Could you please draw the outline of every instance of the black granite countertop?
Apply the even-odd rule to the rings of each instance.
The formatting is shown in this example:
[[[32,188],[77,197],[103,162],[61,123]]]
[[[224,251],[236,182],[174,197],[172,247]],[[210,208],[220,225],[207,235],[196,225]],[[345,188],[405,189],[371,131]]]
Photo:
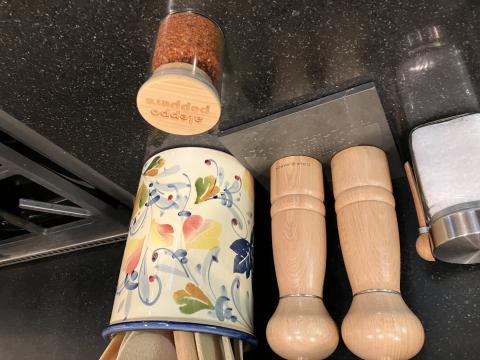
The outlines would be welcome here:
[[[138,89],[148,76],[150,58],[159,20],[170,10],[192,8],[203,12],[215,19],[225,32],[227,48],[222,94],[222,115],[220,129],[226,129],[313,99],[371,81],[375,83],[393,132],[403,155],[407,155],[407,135],[412,126],[424,121],[478,109],[477,94],[480,90],[480,3],[472,0],[318,1],[127,1],[123,2],[66,0],[61,2],[47,1],[0,1],[0,107],[129,191],[134,193],[147,147],[163,146],[164,136],[141,119],[136,110],[135,99]],[[123,245],[117,244],[0,269],[0,351],[2,359],[76,359],[97,358],[104,345],[99,332],[108,321]],[[424,323],[427,341],[418,359],[474,359],[480,355],[479,267],[424,263],[415,255],[416,220],[405,178],[394,183],[402,245],[402,290],[405,300]],[[269,227],[265,219],[268,209],[268,195],[260,188],[257,199],[257,213],[262,215],[257,223],[255,293],[256,331],[263,345],[246,358],[272,358],[263,336],[266,322],[276,306],[277,298],[271,255]],[[327,306],[339,325],[347,310],[351,295],[337,239],[332,206],[328,211],[329,250],[325,294]],[[341,344],[332,359],[352,359],[353,355]]]
[[[434,26],[441,27],[446,42],[459,50],[475,93],[480,83],[480,41],[478,33],[480,5],[468,0],[408,1],[297,1],[140,1],[120,2],[100,1],[87,5],[82,1],[71,0],[64,2],[43,1],[33,3],[3,2],[0,8],[1,54],[0,58],[1,108],[20,120],[130,191],[134,193],[150,128],[137,114],[135,98],[138,89],[148,76],[150,59],[159,21],[168,11],[190,8],[202,11],[217,21],[224,31],[226,39],[226,55],[222,97],[223,112],[220,127],[225,129],[312,99],[370,81],[375,82],[392,128],[402,138],[409,128],[402,104],[409,101],[400,96],[402,70],[411,58],[407,37],[413,32]],[[441,99],[432,86],[430,99],[436,103]],[[447,108],[453,113],[471,109],[472,104],[465,104],[465,109]]]

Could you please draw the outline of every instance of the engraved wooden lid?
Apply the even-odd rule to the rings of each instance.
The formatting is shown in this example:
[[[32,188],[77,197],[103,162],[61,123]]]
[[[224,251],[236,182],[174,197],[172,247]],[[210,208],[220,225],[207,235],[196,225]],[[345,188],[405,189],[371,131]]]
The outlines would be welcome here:
[[[142,86],[137,95],[137,107],[143,118],[153,126],[168,133],[182,135],[193,135],[205,132],[212,128],[220,120],[221,106],[218,93],[207,74],[200,69],[184,63],[173,63],[159,67],[155,72]]]

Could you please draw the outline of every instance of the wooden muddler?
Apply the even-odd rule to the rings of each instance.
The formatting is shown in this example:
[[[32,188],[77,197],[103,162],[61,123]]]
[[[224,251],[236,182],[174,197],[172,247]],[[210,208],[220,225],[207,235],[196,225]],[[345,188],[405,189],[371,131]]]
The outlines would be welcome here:
[[[304,156],[291,156],[276,161],[271,168],[271,192],[272,242],[275,267],[280,297],[278,307],[267,325],[267,337],[270,347],[279,355],[287,359],[324,359],[334,351],[338,343],[338,330],[323,304],[323,287],[326,259],[326,237],[323,180],[321,164],[317,160]]]
[[[342,337],[347,347],[355,354],[364,359],[409,359],[419,352],[424,342],[424,331],[421,323],[404,302],[400,293],[400,246],[394,199],[386,155],[382,150],[372,147],[361,146],[349,148],[335,155],[331,163],[338,228],[343,257],[354,296],[351,306],[342,324]]]

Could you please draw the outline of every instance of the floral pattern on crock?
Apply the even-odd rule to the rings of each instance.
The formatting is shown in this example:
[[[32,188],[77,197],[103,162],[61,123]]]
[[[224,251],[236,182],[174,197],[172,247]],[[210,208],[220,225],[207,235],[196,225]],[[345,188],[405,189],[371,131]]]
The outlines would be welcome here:
[[[244,214],[237,204],[243,190],[253,203],[253,180],[247,171],[230,179],[225,179],[224,170],[215,159],[204,159],[205,175],[197,178],[193,183],[187,174],[183,172],[180,165],[167,166],[165,159],[158,155],[145,164],[135,202],[122,268],[123,276],[117,288],[117,295],[127,291],[126,298],[120,302],[117,310],[127,318],[133,296],[138,296],[142,303],[148,306],[154,305],[162,295],[162,272],[185,280],[185,287],[174,291],[170,296],[177,305],[180,313],[188,315],[205,311],[210,316],[220,321],[238,322],[250,329],[253,325],[249,307],[251,294],[247,290],[242,296],[239,290],[242,283],[242,275],[246,279],[250,278],[253,264],[253,213]],[[230,216],[230,226],[237,238],[231,242],[230,246],[220,249],[220,241],[224,224],[199,214],[199,207],[208,202],[213,202],[225,210],[226,216]],[[212,270],[219,261],[222,251],[232,251],[235,259],[231,265],[232,272],[237,274],[231,283],[215,287],[211,280]],[[202,262],[190,264],[189,251],[207,251]],[[161,222],[165,214],[177,216],[181,221],[181,228],[176,228],[166,221]],[[138,237],[138,233],[145,226],[149,227],[147,239]],[[168,181],[172,174],[177,181]]]

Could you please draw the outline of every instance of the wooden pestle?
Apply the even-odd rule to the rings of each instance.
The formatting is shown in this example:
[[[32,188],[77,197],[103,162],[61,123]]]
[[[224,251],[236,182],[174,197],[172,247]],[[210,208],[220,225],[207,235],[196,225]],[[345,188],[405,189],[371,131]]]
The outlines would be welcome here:
[[[400,246],[394,199],[386,155],[383,151],[377,148],[365,146],[351,147],[339,153],[332,160],[332,173],[338,228],[343,257],[354,296],[351,306],[342,324],[342,337],[347,347],[355,354],[364,359],[409,359],[419,352],[424,342],[424,331],[421,323],[404,302],[400,294]]]
[[[279,355],[287,359],[324,359],[334,351],[338,343],[338,330],[323,304],[322,296],[326,259],[326,238],[324,197],[322,167],[317,160],[303,156],[290,156],[276,161],[271,168],[271,191],[272,243],[275,267],[280,296],[278,307],[267,325],[267,337],[270,347]]]

